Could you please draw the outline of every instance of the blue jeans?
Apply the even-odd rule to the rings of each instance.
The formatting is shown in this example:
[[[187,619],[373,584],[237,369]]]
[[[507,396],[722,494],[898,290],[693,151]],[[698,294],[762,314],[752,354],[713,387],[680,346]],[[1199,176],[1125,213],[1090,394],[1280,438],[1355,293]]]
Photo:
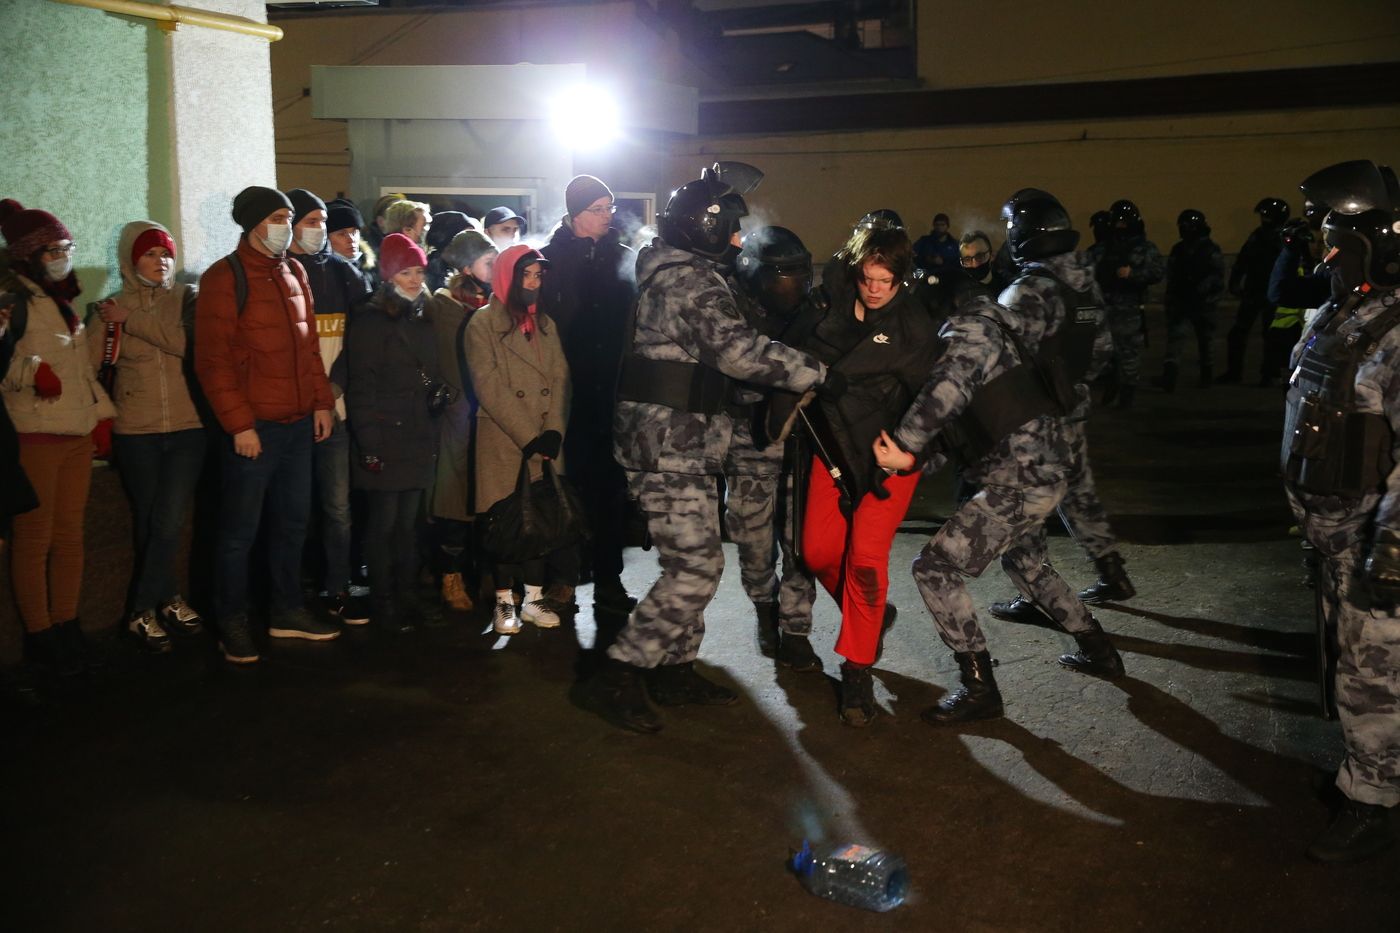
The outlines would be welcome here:
[[[332,595],[346,592],[349,588],[351,552],[350,465],[349,433],[345,424],[337,419],[332,436],[314,446],[315,483],[320,514],[320,533],[325,562],[323,589]]]
[[[132,505],[135,560],[131,590],[131,609],[137,613],[158,608],[179,593],[176,570],[180,537],[187,519],[207,449],[207,434],[202,427],[175,432],[150,434],[114,435],[113,443],[116,465]]]
[[[310,513],[313,449],[313,418],[308,416],[291,423],[257,421],[255,427],[263,450],[256,460],[235,454],[231,435],[221,439],[222,493],[220,516],[220,540],[217,553],[215,609],[218,621],[247,615],[248,606],[249,555],[266,508],[270,609],[275,614],[303,608],[303,596],[300,581],[300,567]]]

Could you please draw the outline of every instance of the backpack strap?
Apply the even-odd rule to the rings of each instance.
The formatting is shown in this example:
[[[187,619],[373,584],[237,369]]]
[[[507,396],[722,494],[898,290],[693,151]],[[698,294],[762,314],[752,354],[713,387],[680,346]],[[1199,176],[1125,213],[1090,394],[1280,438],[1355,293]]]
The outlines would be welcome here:
[[[230,267],[234,280],[234,287],[236,303],[237,316],[241,318],[247,302],[248,294],[248,284],[246,272],[241,260],[235,252],[227,255],[224,259]]]

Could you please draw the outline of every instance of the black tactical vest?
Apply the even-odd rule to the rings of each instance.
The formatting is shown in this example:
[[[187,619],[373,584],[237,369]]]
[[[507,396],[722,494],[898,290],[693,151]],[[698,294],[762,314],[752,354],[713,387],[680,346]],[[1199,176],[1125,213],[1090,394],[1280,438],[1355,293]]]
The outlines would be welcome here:
[[[1326,318],[1308,341],[1289,384],[1280,464],[1289,487],[1311,494],[1355,498],[1380,490],[1394,466],[1392,453],[1394,436],[1384,415],[1358,411],[1355,390],[1357,369],[1375,350],[1380,340],[1400,319],[1400,306],[1387,310],[1355,332],[1345,335],[1339,331],[1364,296],[1354,294],[1337,310],[1322,309]]]
[[[1101,300],[1096,297],[1092,286],[1084,291],[1075,290],[1046,270],[1038,268],[1025,274],[1049,278],[1055,282],[1066,311],[1063,323],[1055,334],[1041,342],[1037,355],[1041,368],[1051,379],[1052,394],[1062,407],[1065,414],[1069,414],[1080,402],[1074,387],[1084,380],[1092,362],[1094,344],[1106,313]]]

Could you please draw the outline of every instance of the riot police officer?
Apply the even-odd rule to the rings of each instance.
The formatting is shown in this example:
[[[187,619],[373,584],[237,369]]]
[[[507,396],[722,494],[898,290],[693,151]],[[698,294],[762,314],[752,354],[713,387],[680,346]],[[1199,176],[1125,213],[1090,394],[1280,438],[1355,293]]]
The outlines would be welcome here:
[[[1037,189],[1024,189],[1014,194],[1002,210],[1008,226],[1007,240],[1020,266],[1021,276],[999,296],[1000,303],[1020,315],[1039,318],[1052,333],[1062,334],[1056,342],[1064,349],[1065,374],[1075,380],[1076,402],[1062,425],[1071,450],[1065,496],[1058,509],[1062,521],[1096,566],[1099,576],[1095,583],[1078,594],[1081,600],[1092,603],[1127,600],[1136,594],[1106,512],[1098,494],[1089,460],[1087,440],[1090,395],[1087,384],[1112,358],[1112,342],[1104,316],[1102,296],[1095,282],[1093,262],[1085,255],[1074,251],[1070,237],[1048,235],[1070,230],[1069,216],[1055,196]],[[989,610],[994,617],[1022,623],[1043,624],[1051,618],[1026,594],[992,604]],[[1046,549],[1043,528],[1023,544],[1035,555]]]
[[[1232,268],[1228,284],[1230,293],[1240,299],[1236,316],[1227,338],[1227,369],[1220,379],[1221,383],[1239,383],[1243,377],[1244,357],[1249,334],[1256,321],[1266,339],[1274,308],[1268,297],[1268,286],[1274,264],[1282,248],[1282,229],[1289,216],[1290,207],[1283,199],[1268,197],[1260,200],[1253,210],[1260,218],[1260,223],[1241,247]],[[1261,383],[1266,384],[1273,379],[1273,374],[1261,371]]]
[[[738,699],[732,691],[701,676],[693,666],[704,632],[704,611],[716,592],[723,567],[719,530],[716,476],[720,474],[733,437],[733,419],[724,411],[734,380],[804,391],[822,384],[828,372],[816,359],[772,341],[752,328],[739,313],[725,272],[740,251],[740,221],[748,212],[740,191],[753,186],[757,178],[736,190],[735,170],[717,164],[673,193],[659,221],[660,236],[638,253],[637,267],[638,294],[619,380],[614,425],[614,454],[626,473],[629,492],[647,515],[649,532],[658,552],[661,575],[639,603],[608,653],[598,694],[606,713],[626,729],[657,732],[663,725],[647,694],[660,705],[728,705]]]
[[[1161,385],[1168,392],[1175,392],[1179,372],[1181,351],[1186,342],[1188,330],[1194,330],[1198,349],[1199,387],[1208,387],[1212,381],[1211,343],[1215,327],[1215,305],[1225,292],[1224,261],[1220,248],[1210,237],[1210,229],[1203,212],[1187,208],[1178,215],[1177,224],[1180,240],[1174,245],[1168,258],[1165,293],[1165,306],[1167,321],[1167,346]]]
[[[1393,843],[1388,813],[1400,800],[1400,608],[1400,470],[1400,318],[1400,188],[1392,171],[1366,160],[1331,165],[1306,179],[1301,187],[1311,201],[1333,205],[1322,226],[1333,273],[1333,298],[1309,325],[1297,350],[1288,395],[1282,457],[1287,493],[1304,533],[1322,558],[1319,588],[1327,624],[1335,627],[1338,650],[1335,689],[1346,754],[1336,779],[1346,803],[1307,851],[1317,861],[1349,861],[1371,856]]]
[[[977,576],[999,555],[1005,572],[1079,644],[1079,651],[1060,657],[1061,664],[1073,670],[1110,679],[1123,676],[1122,660],[1096,620],[1034,544],[1036,532],[1066,494],[1073,453],[1063,425],[1064,414],[1081,402],[1075,375],[1063,366],[1072,345],[1082,352],[1081,337],[1069,333],[1068,316],[1015,311],[981,297],[957,308],[939,334],[945,345],[925,385],[892,436],[884,433],[875,443],[877,462],[887,470],[911,470],[923,459],[929,469],[948,453],[962,461],[981,489],[935,533],[914,563],[914,578],[944,642],[955,652],[962,686],[922,714],[925,721],[938,725],[1001,716],[1004,706],[993,675],[991,657],[962,577]],[[1049,195],[1033,190],[1019,192],[1005,208],[1012,251],[1028,259],[1070,254],[1079,239],[1062,208]]]
[[[1119,408],[1132,407],[1140,372],[1141,355],[1145,345],[1145,322],[1143,305],[1147,288],[1163,279],[1164,261],[1156,245],[1146,238],[1144,225],[1138,208],[1132,201],[1124,199],[1115,202],[1109,210],[1111,225],[1108,238],[1089,249],[1096,262],[1096,275],[1105,300],[1109,327],[1112,334]]]

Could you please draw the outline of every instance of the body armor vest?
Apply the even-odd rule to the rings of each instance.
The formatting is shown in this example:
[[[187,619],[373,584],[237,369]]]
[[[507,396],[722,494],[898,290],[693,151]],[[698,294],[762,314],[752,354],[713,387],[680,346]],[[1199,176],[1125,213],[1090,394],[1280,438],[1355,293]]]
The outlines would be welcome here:
[[[699,362],[655,360],[641,356],[634,351],[637,306],[643,298],[644,289],[657,274],[667,269],[688,265],[685,261],[660,264],[639,286],[627,322],[627,340],[620,369],[616,391],[616,400],[659,404],[681,411],[712,416],[724,411],[732,393],[731,379],[719,370]]]
[[[1071,413],[1080,401],[1074,386],[1083,382],[1092,362],[1095,342],[1106,313],[1101,300],[1096,298],[1092,288],[1079,292],[1053,276],[1048,270],[1036,269],[1026,274],[1049,278],[1055,282],[1066,311],[1062,326],[1054,335],[1042,341],[1036,356],[1039,366],[1048,376],[1053,397],[1061,406],[1065,415]]]
[[[1400,307],[1387,310],[1350,335],[1339,331],[1364,296],[1354,293],[1340,309],[1330,313],[1309,339],[1289,384],[1280,466],[1290,487],[1311,494],[1357,498],[1380,489],[1394,465],[1392,452],[1394,435],[1384,415],[1358,411],[1354,381],[1359,367],[1375,350],[1378,342],[1400,319]]]
[[[994,324],[1018,357],[1017,363],[977,389],[967,407],[941,433],[944,451],[964,466],[974,465],[994,451],[1003,439],[1022,426],[1038,417],[1064,414],[1060,401],[1053,395],[1050,384],[1053,366],[1047,366],[1039,356],[1030,354],[1014,331],[995,319],[985,318]]]

